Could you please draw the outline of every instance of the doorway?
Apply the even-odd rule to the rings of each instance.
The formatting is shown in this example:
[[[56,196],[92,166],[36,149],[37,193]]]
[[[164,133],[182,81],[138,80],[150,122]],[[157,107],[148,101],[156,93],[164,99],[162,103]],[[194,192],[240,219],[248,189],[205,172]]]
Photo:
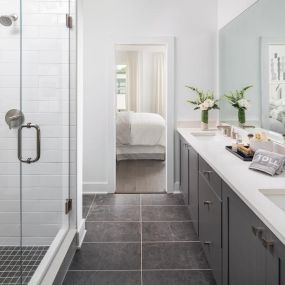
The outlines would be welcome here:
[[[167,96],[168,91],[167,76],[168,65],[167,48],[166,44],[117,44],[115,47],[115,54],[116,124],[116,193],[162,193],[167,191],[167,184],[166,180],[167,174]]]

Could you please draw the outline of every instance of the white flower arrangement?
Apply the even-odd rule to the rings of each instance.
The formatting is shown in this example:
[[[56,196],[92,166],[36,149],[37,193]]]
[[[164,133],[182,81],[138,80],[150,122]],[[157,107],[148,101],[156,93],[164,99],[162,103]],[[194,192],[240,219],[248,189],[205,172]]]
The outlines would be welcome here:
[[[240,99],[237,103],[240,109],[241,108],[245,109],[247,110],[250,106],[250,104],[249,100],[245,99]]]
[[[244,97],[247,90],[253,87],[254,86],[247,86],[241,90],[236,90],[235,92],[231,92],[228,94],[224,95],[225,97],[228,101],[234,108],[238,109],[238,119],[240,124],[243,125],[245,124],[246,120],[245,112],[250,106],[250,101]]]
[[[211,91],[205,92],[196,88],[189,86],[185,86],[190,89],[198,95],[196,99],[197,100],[188,100],[188,102],[197,106],[193,109],[196,110],[200,109],[202,111],[207,111],[213,109],[219,109],[217,102],[219,101],[214,98],[214,93]]]
[[[234,108],[246,110],[250,107],[250,102],[249,100],[245,98],[245,92],[249,89],[253,87],[254,86],[247,86],[241,90],[237,90],[234,92],[230,92],[230,93],[225,95],[225,97]]]

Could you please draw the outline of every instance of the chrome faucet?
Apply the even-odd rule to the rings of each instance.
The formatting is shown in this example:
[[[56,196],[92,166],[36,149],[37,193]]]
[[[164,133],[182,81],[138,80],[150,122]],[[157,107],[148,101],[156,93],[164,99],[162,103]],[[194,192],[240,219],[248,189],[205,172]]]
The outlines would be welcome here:
[[[230,137],[231,137],[231,126],[229,125],[218,125],[217,127],[218,129],[222,129],[225,136]]]

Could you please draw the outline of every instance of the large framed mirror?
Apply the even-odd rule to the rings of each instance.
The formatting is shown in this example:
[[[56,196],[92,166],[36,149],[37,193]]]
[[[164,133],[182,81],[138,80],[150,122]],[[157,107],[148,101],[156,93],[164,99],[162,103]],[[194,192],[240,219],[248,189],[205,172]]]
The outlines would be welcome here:
[[[238,123],[237,111],[227,101],[223,95],[229,92],[241,89],[252,84],[253,87],[247,91],[246,97],[250,102],[250,106],[246,112],[246,125],[264,129],[281,134],[285,134],[285,20],[284,16],[285,6],[285,1],[281,0],[259,0],[231,22],[221,29],[219,33],[219,52],[220,56],[219,60],[220,70],[219,78],[220,83],[219,86],[221,97],[221,121],[234,124]]]

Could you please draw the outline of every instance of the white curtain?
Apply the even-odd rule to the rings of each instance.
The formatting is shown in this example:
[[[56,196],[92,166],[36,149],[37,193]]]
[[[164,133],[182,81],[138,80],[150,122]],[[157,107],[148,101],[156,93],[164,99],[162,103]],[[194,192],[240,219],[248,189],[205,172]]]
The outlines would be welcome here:
[[[153,86],[154,108],[154,112],[161,115],[164,119],[165,118],[166,106],[165,107],[166,86],[166,78],[165,65],[166,67],[165,61],[165,57],[164,53],[154,53],[153,58]]]
[[[140,111],[139,104],[139,89],[140,91],[139,80],[140,75],[139,72],[140,68],[139,67],[139,53],[135,51],[128,51],[127,53],[126,51],[127,63],[127,80],[128,84],[127,91],[127,110],[135,112],[139,112]]]

